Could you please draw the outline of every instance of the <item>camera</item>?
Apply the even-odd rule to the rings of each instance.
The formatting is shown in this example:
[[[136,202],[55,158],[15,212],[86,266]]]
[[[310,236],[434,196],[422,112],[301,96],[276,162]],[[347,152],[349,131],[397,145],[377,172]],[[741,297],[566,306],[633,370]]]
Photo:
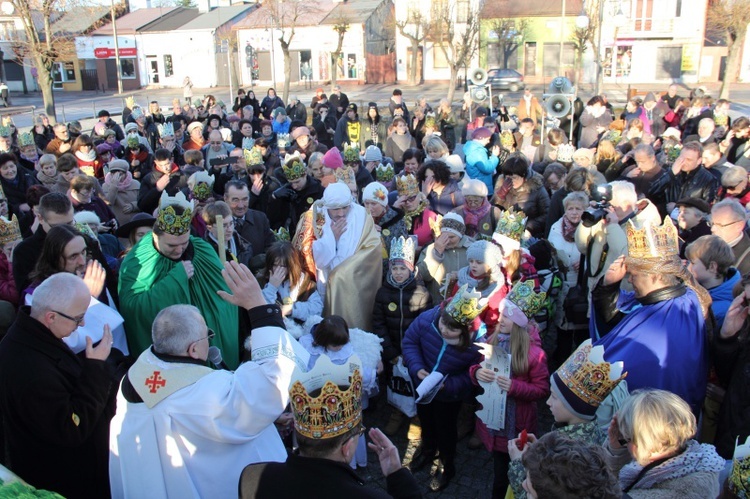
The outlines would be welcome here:
[[[591,193],[591,198],[596,204],[588,209],[582,214],[581,221],[584,227],[591,227],[595,225],[600,221],[606,217],[608,208],[612,199],[612,188],[611,184],[604,184],[595,187],[595,188]]]

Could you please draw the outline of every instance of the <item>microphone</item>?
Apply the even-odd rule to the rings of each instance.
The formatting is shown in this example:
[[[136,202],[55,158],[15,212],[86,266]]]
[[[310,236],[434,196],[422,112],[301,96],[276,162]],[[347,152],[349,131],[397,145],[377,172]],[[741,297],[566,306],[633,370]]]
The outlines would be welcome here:
[[[214,346],[210,346],[208,352],[208,360],[218,369],[226,370],[230,370],[227,365],[223,361],[221,351],[218,347]]]

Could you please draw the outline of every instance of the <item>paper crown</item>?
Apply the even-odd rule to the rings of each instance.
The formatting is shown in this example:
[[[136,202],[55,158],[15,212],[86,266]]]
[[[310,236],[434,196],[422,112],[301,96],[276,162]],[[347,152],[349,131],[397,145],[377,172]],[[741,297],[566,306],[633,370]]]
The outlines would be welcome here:
[[[0,244],[4,245],[13,241],[20,240],[21,236],[20,227],[15,213],[10,220],[0,215]]]
[[[394,238],[391,243],[391,249],[389,257],[389,262],[395,262],[404,263],[410,270],[414,270],[415,246],[414,238],[410,237],[399,236],[398,238]]]
[[[166,122],[168,123],[160,124],[158,127],[159,135],[162,137],[174,137],[175,133],[174,132],[174,127],[172,122]]]
[[[379,163],[375,170],[376,176],[376,180],[380,182],[388,182],[392,180],[395,176],[395,172],[393,166],[389,163],[385,165]]]
[[[139,147],[140,143],[140,141],[137,135],[133,134],[127,136],[127,144],[128,148],[133,149],[135,149]]]
[[[12,133],[11,127],[6,125],[2,124],[4,125],[0,125],[0,136],[5,137],[10,137]]]
[[[681,153],[683,146],[678,143],[673,144],[665,144],[664,149],[665,155],[668,163],[673,163],[678,158]]]
[[[619,361],[610,364],[604,360],[604,349],[602,345],[593,346],[589,338],[579,346],[576,350],[551,377],[551,389],[572,414],[583,419],[590,420],[594,419],[597,408],[623,379],[627,376],[627,372],[623,372],[623,362]]]
[[[410,197],[418,194],[419,190],[418,183],[415,176],[412,174],[409,174],[396,177],[396,181],[398,194],[399,197]]]
[[[255,140],[252,138],[248,137],[244,137],[242,140],[242,146],[243,150],[248,149],[246,150],[252,149],[255,144]]]
[[[360,162],[359,148],[356,144],[348,143],[343,143],[343,154],[344,162]]]
[[[573,159],[573,155],[576,149],[572,144],[560,144],[557,149],[557,161],[565,163],[572,163]]]
[[[258,165],[263,165],[264,161],[262,153],[258,148],[251,147],[248,149],[243,148],[243,153],[246,164],[247,167]]]
[[[724,114],[720,114],[715,111],[714,114],[714,120],[715,126],[720,127],[724,127],[728,125],[728,115]]]
[[[425,118],[424,125],[425,128],[429,127],[430,128],[436,128],[436,119],[434,114],[427,114]]]
[[[125,99],[126,106],[130,109],[132,110],[134,109],[136,105],[134,96],[130,96]]]
[[[18,135],[18,146],[21,147],[31,146],[35,145],[35,142],[33,137],[31,133],[27,132],[25,132]]]
[[[202,99],[195,98],[192,103],[193,107],[197,108],[199,107],[203,107],[203,102],[200,100]]]
[[[492,237],[494,241],[501,245],[504,251],[515,250],[520,248],[520,242],[524,234],[527,218],[522,211],[516,211],[512,208],[502,212]]]
[[[356,175],[353,169],[349,166],[345,166],[345,167],[334,170],[335,177],[338,182],[342,182],[348,185],[356,185]]]
[[[481,293],[477,291],[468,291],[468,284],[464,284],[456,293],[448,304],[445,309],[449,316],[457,322],[464,325],[468,325],[487,307],[487,300],[482,298]]]
[[[535,287],[534,280],[530,280],[520,281],[515,284],[505,298],[522,311],[525,316],[529,319],[533,318],[547,304],[547,296],[545,292],[535,292],[534,287]]]
[[[515,139],[512,133],[508,130],[503,130],[500,135],[500,142],[503,147],[508,150],[512,149],[515,145]]]
[[[132,109],[131,117],[135,120],[136,120],[144,116],[143,110],[139,107],[136,107]]]
[[[646,223],[642,229],[637,229],[631,219],[626,226],[626,233],[628,244],[628,257],[633,258],[667,258],[679,254],[679,241],[677,229],[668,215],[661,226],[655,226],[650,223]]]
[[[731,475],[728,481],[730,490],[737,498],[746,498],[750,497],[750,437],[748,437],[744,444],[740,445],[737,438],[733,461],[733,467]]]
[[[288,181],[291,182],[307,175],[307,170],[298,150],[293,155],[287,154],[284,159],[283,171]]]
[[[284,241],[288,242],[291,241],[291,238],[289,230],[284,227],[280,227],[277,231],[274,231],[277,241]]]
[[[304,437],[319,440],[337,437],[362,425],[362,411],[361,402],[363,386],[361,373],[362,367],[359,358],[355,355],[351,357],[342,365],[334,365],[327,355],[321,355],[311,371],[304,373],[298,369],[295,373],[290,390],[290,401],[293,413],[296,431]],[[314,397],[310,393],[321,392]]]
[[[159,210],[156,222],[156,227],[165,233],[177,236],[187,234],[190,230],[192,217],[194,212],[194,202],[188,201],[183,193],[179,192],[173,197],[168,196],[167,192],[163,190],[159,204]],[[178,214],[176,208],[183,208],[182,214]]]
[[[192,197],[200,201],[204,201],[208,199],[213,195],[212,190],[215,180],[214,175],[210,175],[205,171],[198,171],[200,172],[193,173],[188,180],[188,184]]]
[[[290,134],[286,133],[282,133],[284,134],[277,134],[277,145],[279,149],[286,149],[290,146],[291,142],[291,138]]]

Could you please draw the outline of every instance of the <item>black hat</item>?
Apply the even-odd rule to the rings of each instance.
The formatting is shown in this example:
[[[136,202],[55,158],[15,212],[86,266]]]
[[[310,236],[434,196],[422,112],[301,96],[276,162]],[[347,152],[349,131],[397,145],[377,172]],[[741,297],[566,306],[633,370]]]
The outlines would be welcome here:
[[[402,91],[399,89],[395,89],[394,91],[393,89],[392,95],[396,96],[398,95],[402,95]]]
[[[485,107],[481,107],[481,106],[476,109],[475,114],[478,117],[486,117],[487,115],[487,110]]]
[[[692,207],[697,209],[703,213],[710,213],[711,209],[709,203],[702,199],[698,198],[687,197],[677,201],[676,206],[687,206]]]
[[[351,103],[347,108],[347,110],[353,110],[356,114],[357,112],[357,105],[355,103]]]
[[[154,217],[146,213],[136,213],[129,222],[120,226],[117,230],[116,235],[121,238],[128,238],[132,230],[141,227],[146,227],[144,226],[152,227],[156,220]]]
[[[110,113],[106,110],[101,110],[100,112],[99,110],[98,116],[99,118],[104,117],[110,117]]]
[[[377,103],[373,102],[369,102],[368,104],[368,108],[373,108],[377,109],[378,108]]]

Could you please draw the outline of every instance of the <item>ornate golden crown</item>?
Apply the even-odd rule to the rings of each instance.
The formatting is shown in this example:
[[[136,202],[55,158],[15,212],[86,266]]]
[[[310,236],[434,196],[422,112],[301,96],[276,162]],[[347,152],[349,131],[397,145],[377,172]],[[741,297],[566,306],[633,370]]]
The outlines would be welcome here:
[[[27,132],[25,132],[18,135],[18,146],[20,147],[24,147],[28,146],[35,145],[35,142],[33,137],[31,133]]]
[[[515,145],[515,139],[511,131],[505,130],[500,135],[500,142],[503,147],[508,150],[512,149]]]
[[[425,118],[424,125],[425,128],[429,127],[434,129],[437,128],[436,123],[436,119],[434,115],[435,114],[427,114]]]
[[[0,244],[4,245],[10,242],[21,239],[20,227],[15,213],[10,220],[4,217],[0,216]]]
[[[278,134],[277,137],[277,145],[279,149],[286,149],[290,146],[291,142],[291,138],[290,134],[286,133],[282,134]]]
[[[345,183],[348,185],[356,185],[356,175],[353,169],[348,166],[344,166],[346,167],[339,168],[334,171],[335,177],[337,181]]]
[[[626,226],[626,234],[628,242],[628,256],[632,258],[667,258],[679,254],[679,242],[677,229],[668,215],[661,226],[655,226],[650,223],[646,223],[642,229],[637,229],[631,219]]]
[[[493,235],[493,239],[506,251],[520,248],[520,242],[525,230],[527,218],[521,210],[517,212],[512,208],[502,212]]]
[[[344,147],[343,156],[344,162],[360,162],[359,148],[356,144],[350,143],[343,143],[343,149]]]
[[[396,177],[397,189],[399,197],[400,196],[410,197],[419,193],[418,183],[415,176],[412,174],[409,174]]]
[[[750,438],[749,436],[741,446],[737,440],[733,460],[733,466],[732,473],[729,479],[729,487],[736,497],[743,498],[750,497]]]
[[[306,167],[298,151],[297,151],[292,155],[287,154],[284,159],[283,171],[288,181],[291,182],[307,175]]]
[[[295,422],[295,428],[302,436],[316,440],[337,437],[360,425],[362,421],[362,411],[361,402],[363,387],[361,372],[361,363],[356,355],[351,357],[345,364],[337,366],[326,356],[321,355],[313,368],[309,373],[295,373],[296,378],[290,389],[290,401]],[[310,395],[319,389],[320,393],[314,397]],[[339,388],[349,386],[345,389]]]
[[[487,299],[482,299],[480,291],[468,291],[468,285],[464,284],[457,292],[448,304],[445,309],[449,316],[457,322],[461,324],[467,325],[473,321],[487,306]]]
[[[243,149],[243,154],[246,162],[246,166],[250,167],[251,166],[260,165],[264,164],[263,156],[260,150],[251,146],[251,148],[247,149]]]
[[[389,259],[392,260],[402,260],[408,263],[413,269],[415,253],[415,243],[412,237],[399,236],[398,238],[394,238],[391,243],[391,249]]]
[[[546,304],[546,292],[535,293],[534,288],[534,280],[518,281],[512,288],[506,298],[517,306],[529,319],[533,318]]]
[[[593,407],[598,407],[619,383],[627,376],[627,372],[623,373],[623,363],[619,361],[611,364],[604,360],[604,347],[600,345],[593,347],[590,338],[580,345],[577,349],[556,372],[557,377],[579,398],[585,403]]]
[[[160,201],[159,211],[157,216],[156,225],[159,229],[168,234],[177,236],[187,234],[190,230],[192,217],[194,212],[194,202],[188,201],[183,193],[179,192],[173,197],[168,196],[166,191],[163,191]],[[176,207],[180,207],[184,210],[181,214],[177,214]]]
[[[379,163],[375,170],[376,176],[376,180],[380,182],[388,182],[392,180],[395,176],[395,172],[393,166],[389,163],[385,165]]]

